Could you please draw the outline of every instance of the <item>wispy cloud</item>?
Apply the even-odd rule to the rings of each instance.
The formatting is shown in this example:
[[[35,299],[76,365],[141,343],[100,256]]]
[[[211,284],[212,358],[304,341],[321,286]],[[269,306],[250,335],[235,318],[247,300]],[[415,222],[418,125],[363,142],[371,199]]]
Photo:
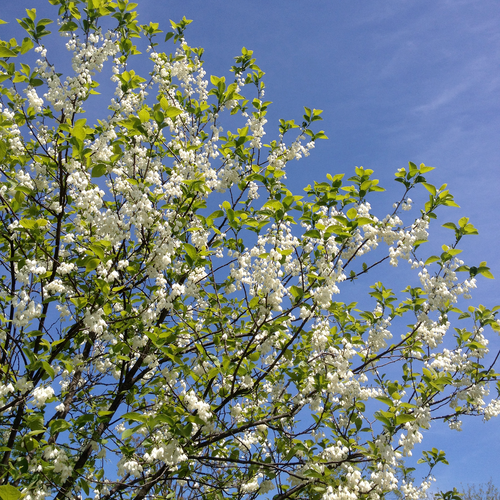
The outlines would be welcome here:
[[[415,107],[413,111],[416,113],[424,114],[433,112],[439,108],[451,102],[457,98],[463,93],[472,87],[475,82],[475,78],[468,81],[463,82],[451,88],[446,88],[442,91],[429,102],[425,104]]]
[[[430,89],[424,95],[425,102],[414,107],[412,111],[417,114],[423,115],[431,113],[454,102],[460,102],[460,110],[474,107],[477,112],[487,104],[498,91],[500,87],[500,79],[496,67],[492,67],[491,61],[491,57],[480,56],[465,61],[461,64],[457,62],[454,65],[454,72],[448,77],[442,77],[435,82],[436,86],[435,90]],[[470,99],[465,98],[463,94],[469,92],[472,94]]]

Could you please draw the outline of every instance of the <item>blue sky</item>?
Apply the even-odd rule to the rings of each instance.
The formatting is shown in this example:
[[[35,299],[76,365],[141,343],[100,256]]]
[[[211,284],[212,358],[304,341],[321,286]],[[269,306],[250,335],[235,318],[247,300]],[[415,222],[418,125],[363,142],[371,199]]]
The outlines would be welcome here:
[[[296,194],[314,180],[322,181],[327,173],[351,173],[356,165],[372,168],[386,189],[388,208],[398,199],[398,185],[392,181],[394,171],[412,161],[437,167],[428,180],[438,186],[446,182],[461,208],[447,211],[440,223],[468,216],[481,233],[462,244],[465,260],[477,261],[486,260],[497,280],[481,279],[472,303],[499,304],[500,257],[500,199],[498,195],[500,156],[500,11],[498,2],[493,0],[403,0],[343,1],[251,0],[246,2],[221,0],[139,0],[140,23],[158,22],[167,30],[169,18],[176,21],[185,16],[193,21],[186,33],[188,44],[205,47],[205,68],[209,74],[230,76],[228,70],[243,46],[252,49],[259,65],[266,73],[266,99],[274,102],[268,116],[267,137],[276,136],[278,118],[301,120],[303,106],[324,110],[322,126],[330,140],[319,142],[310,158],[289,164],[289,185]],[[500,453],[500,420],[485,424],[476,419],[465,422],[462,433],[450,432],[446,426],[435,425],[425,436],[424,450],[434,446],[446,450],[450,464],[434,471],[441,489],[498,477],[497,457]],[[43,17],[52,17],[45,1],[22,1],[3,3],[1,18],[9,21],[24,16],[24,8],[35,6]],[[15,35],[15,23],[0,27],[3,40]],[[492,346],[500,344],[492,335]]]

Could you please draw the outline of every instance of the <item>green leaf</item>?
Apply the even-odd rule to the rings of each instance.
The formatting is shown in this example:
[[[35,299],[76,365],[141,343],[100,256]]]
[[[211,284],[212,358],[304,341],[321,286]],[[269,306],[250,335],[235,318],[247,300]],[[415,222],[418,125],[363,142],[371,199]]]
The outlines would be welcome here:
[[[184,248],[186,252],[193,261],[196,261],[198,257],[198,253],[195,247],[192,245],[188,243],[184,243]]]
[[[216,210],[216,211],[209,215],[206,219],[207,224],[211,226],[212,224],[213,226],[213,220],[217,218],[222,217],[224,216],[224,212],[221,210]]]
[[[316,238],[321,238],[320,232],[317,230],[313,230],[315,229],[307,231],[303,234],[303,237]]]
[[[353,219],[355,218],[357,214],[357,210],[354,208],[352,208],[348,210],[346,214],[349,219]]]
[[[107,169],[106,165],[102,164],[97,164],[99,165],[94,166],[92,170],[91,175],[93,177],[100,177],[106,174],[107,173]]]
[[[191,422],[188,422],[186,425],[178,428],[180,433],[183,437],[188,438],[191,436],[193,426]]]
[[[172,427],[175,423],[173,419],[170,416],[161,414],[154,417],[154,418],[151,423],[152,426],[160,424],[166,424]]]
[[[0,46],[0,57],[17,57],[17,54],[15,53],[11,50],[4,46]]]
[[[133,428],[127,429],[123,432],[121,436],[122,440],[126,439],[131,436],[137,431],[145,425],[143,424],[141,424]]]
[[[71,424],[65,420],[61,419],[56,419],[58,420],[53,420],[50,424],[51,434],[53,435],[57,433],[63,432],[68,429],[71,428]]]
[[[172,119],[179,115],[183,112],[182,110],[173,106],[169,106],[165,111],[166,116]]]
[[[98,245],[92,244],[94,245],[90,245],[90,248],[99,259],[102,260],[104,259],[104,251],[102,247]]]
[[[426,166],[423,164],[421,164],[419,170],[421,174],[423,174],[431,171],[435,169],[435,167]]]
[[[71,31],[75,31],[78,29],[78,25],[72,21],[69,21],[65,23],[60,27],[59,32]]]
[[[145,109],[143,109],[137,113],[140,119],[141,123],[142,123],[146,122],[150,120],[150,116],[149,112]]]
[[[46,226],[49,222],[45,219],[30,220],[26,219],[22,219],[18,222],[23,228],[30,229],[38,229],[38,228]]]
[[[356,221],[358,224],[358,226],[361,226],[369,224],[373,224],[374,221],[372,219],[365,217],[360,217],[356,219]]]
[[[494,276],[489,269],[490,268],[484,267],[479,267],[478,269],[478,273],[489,279],[494,279]]]
[[[125,420],[129,420],[136,421],[143,423],[147,422],[147,417],[144,415],[137,412],[130,412],[125,414],[121,417]]]
[[[392,425],[390,420],[378,412],[377,411],[374,415],[376,419],[382,422],[385,426],[389,427]]]
[[[260,358],[260,354],[262,354],[258,351],[255,352],[249,355],[249,358],[250,360],[255,362],[256,361]]]
[[[167,109],[169,106],[169,104],[166,98],[164,97],[163,96],[160,100],[160,104],[163,109]]]
[[[79,481],[79,483],[84,491],[85,491],[86,495],[89,495],[90,489],[88,483],[82,477]]]
[[[42,365],[46,373],[53,379],[55,378],[55,371],[49,363],[45,361],[42,361]]]
[[[440,260],[440,257],[436,256],[431,256],[425,261],[425,265],[427,265],[431,263],[436,262]]]
[[[36,15],[36,9],[34,8],[32,9],[26,9],[26,12],[31,20],[34,21],[35,21]]]
[[[300,299],[304,296],[304,292],[303,289],[294,285],[293,284],[290,288],[290,292],[296,299]]]
[[[405,423],[414,421],[416,418],[415,416],[408,414],[401,414],[396,417],[396,425],[404,424]]]
[[[264,209],[267,208],[271,208],[275,210],[282,210],[284,209],[283,205],[280,201],[276,200],[269,200],[264,204],[262,208]]]
[[[89,260],[86,265],[86,271],[87,273],[92,271],[96,269],[98,266],[100,262],[100,259],[97,258],[93,258]]]
[[[436,196],[437,192],[436,187],[426,182],[422,182],[422,185],[434,196]]]
[[[105,417],[103,416],[113,415],[114,413],[113,411],[105,410],[100,410],[102,411],[98,411],[98,413],[97,413],[99,417]]]
[[[86,132],[84,126],[83,126],[79,124],[74,126],[72,132],[73,137],[77,138],[78,140],[83,141],[86,137]]]
[[[215,86],[217,86],[219,82],[221,79],[215,76],[216,75],[211,75],[210,78],[211,83]]]
[[[164,113],[167,117],[171,118],[175,118],[177,116],[182,113],[182,110],[176,107],[170,105],[165,97],[160,98],[160,104],[164,111]]]
[[[384,396],[379,396],[381,397],[377,397],[376,399],[381,402],[384,403],[390,407],[392,407],[394,404],[391,398]]]
[[[44,419],[42,415],[40,414],[34,414],[36,415],[31,415],[27,418],[26,422],[28,427],[33,431],[41,431],[45,429],[44,426]]]
[[[26,37],[25,39],[24,37],[21,47],[21,54],[23,55],[33,48],[34,46],[33,42],[30,38]]]
[[[1,485],[0,488],[0,500],[17,500],[21,497],[21,493],[18,489],[13,486],[9,485]]]
[[[466,224],[463,228],[465,234],[470,235],[477,235],[479,234],[476,228],[471,224]]]

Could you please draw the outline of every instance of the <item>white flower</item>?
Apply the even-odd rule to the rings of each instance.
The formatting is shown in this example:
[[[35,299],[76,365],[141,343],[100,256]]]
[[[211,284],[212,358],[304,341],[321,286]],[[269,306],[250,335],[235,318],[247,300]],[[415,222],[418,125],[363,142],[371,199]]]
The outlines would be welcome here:
[[[29,102],[29,106],[34,108],[35,112],[38,113],[42,110],[43,103],[44,103],[43,99],[38,96],[36,91],[34,88],[30,88],[26,90],[26,94]]]
[[[26,377],[20,377],[22,378],[18,379],[15,385],[17,390],[18,390],[23,394],[32,389],[33,387],[33,382],[29,381],[26,380]]]
[[[54,390],[50,387],[36,387],[33,392],[34,399],[33,403],[36,407],[41,408],[45,405],[47,400],[54,396]]]
[[[0,397],[3,397],[8,394],[12,392],[14,392],[14,388],[12,384],[10,383],[7,385],[0,384]]]
[[[260,486],[258,482],[258,479],[263,476],[261,475],[263,474],[258,474],[248,482],[242,485],[240,490],[244,493],[252,493],[258,490]]]
[[[184,396],[184,401],[188,409],[188,410],[192,411],[197,410],[197,414],[203,421],[207,422],[211,417],[210,405],[198,399],[194,391],[190,391]]]
[[[500,400],[492,400],[486,407],[484,410],[484,418],[486,421],[490,419],[499,415],[500,415]]]
[[[62,263],[58,268],[58,273],[62,275],[65,275],[69,273],[75,269],[76,267],[77,266],[73,263]]]
[[[456,421],[449,421],[448,424],[450,429],[458,431],[462,431],[461,425],[462,427],[462,421],[458,420],[454,420]],[[486,414],[485,417],[486,419]]]

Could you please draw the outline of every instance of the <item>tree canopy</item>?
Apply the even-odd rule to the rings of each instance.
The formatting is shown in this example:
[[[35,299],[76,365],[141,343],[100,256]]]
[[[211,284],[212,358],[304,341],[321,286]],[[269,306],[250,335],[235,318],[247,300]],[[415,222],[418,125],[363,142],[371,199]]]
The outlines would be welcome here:
[[[0,320],[1,371],[0,396],[0,498],[6,498],[185,499],[378,499],[393,491],[413,500],[426,494],[435,464],[446,462],[445,453],[433,447],[423,452],[419,482],[405,461],[433,420],[443,420],[458,430],[462,416],[497,416],[500,402],[488,397],[490,383],[497,380],[486,337],[487,329],[500,330],[496,306],[463,306],[479,276],[493,278],[485,262],[465,263],[459,259],[461,238],[478,233],[468,218],[444,223],[450,235],[436,256],[425,250],[430,231],[442,209],[457,206],[446,185],[438,188],[431,183],[432,167],[411,162],[394,173],[402,191],[398,202],[376,215],[369,201],[384,192],[370,169],[356,167],[349,178],[337,172],[295,194],[286,187],[287,163],[309,155],[325,133],[316,129],[322,110],[306,108],[301,120],[281,119],[273,138],[267,139],[264,73],[248,48],[235,58],[231,79],[205,74],[202,49],[189,46],[184,35],[190,20],[171,21],[170,32],[155,23],[139,24],[135,4],[120,0],[49,0],[58,24],[30,9],[20,21],[20,38],[0,42]],[[45,41],[58,32],[72,59],[51,55]],[[389,265],[400,269],[395,287],[370,276]],[[414,189],[427,191],[428,201],[415,210],[409,195]],[[145,73],[138,71],[137,60],[150,65]]]

